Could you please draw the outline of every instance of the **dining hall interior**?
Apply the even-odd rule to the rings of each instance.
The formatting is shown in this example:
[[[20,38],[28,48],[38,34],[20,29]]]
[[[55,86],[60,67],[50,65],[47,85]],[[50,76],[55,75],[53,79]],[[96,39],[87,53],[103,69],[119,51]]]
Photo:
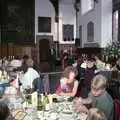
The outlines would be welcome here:
[[[120,0],[1,0],[0,3],[0,119],[5,120],[69,120],[120,120],[120,46]]]

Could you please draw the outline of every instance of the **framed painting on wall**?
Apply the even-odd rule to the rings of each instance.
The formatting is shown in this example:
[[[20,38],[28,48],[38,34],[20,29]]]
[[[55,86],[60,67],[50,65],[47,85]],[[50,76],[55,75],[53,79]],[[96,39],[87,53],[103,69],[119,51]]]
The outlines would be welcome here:
[[[43,32],[47,33],[51,33],[51,17],[38,17],[38,32],[40,32],[45,33]]]
[[[74,39],[74,25],[70,24],[63,24],[63,40],[66,41],[73,41]]]

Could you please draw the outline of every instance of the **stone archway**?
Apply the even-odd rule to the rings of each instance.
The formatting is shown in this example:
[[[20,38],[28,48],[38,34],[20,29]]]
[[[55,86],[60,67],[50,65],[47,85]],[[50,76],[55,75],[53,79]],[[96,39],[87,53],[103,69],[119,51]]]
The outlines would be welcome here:
[[[53,36],[51,35],[37,35],[36,38],[36,43],[37,55],[36,53],[37,57],[37,62],[40,66],[41,73],[42,72],[48,72],[49,70],[49,50],[50,48],[53,43]]]

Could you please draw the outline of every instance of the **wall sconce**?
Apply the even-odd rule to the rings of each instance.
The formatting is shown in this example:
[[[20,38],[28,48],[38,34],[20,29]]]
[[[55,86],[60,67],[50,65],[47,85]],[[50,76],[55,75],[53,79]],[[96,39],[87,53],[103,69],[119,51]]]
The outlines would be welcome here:
[[[98,3],[98,0],[94,0],[95,3]]]

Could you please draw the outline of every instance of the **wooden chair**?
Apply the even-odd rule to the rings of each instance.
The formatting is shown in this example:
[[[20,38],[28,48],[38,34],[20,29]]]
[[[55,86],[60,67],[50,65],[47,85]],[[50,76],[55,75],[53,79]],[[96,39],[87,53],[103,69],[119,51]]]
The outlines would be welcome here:
[[[113,98],[114,98],[118,97],[120,93],[119,94],[120,83],[118,79],[118,72],[116,71],[112,71],[111,74],[111,80],[109,82],[109,86],[108,86],[112,93],[111,93]]]
[[[113,120],[120,120],[120,99],[116,99],[114,102],[115,108],[114,115],[115,119]]]

